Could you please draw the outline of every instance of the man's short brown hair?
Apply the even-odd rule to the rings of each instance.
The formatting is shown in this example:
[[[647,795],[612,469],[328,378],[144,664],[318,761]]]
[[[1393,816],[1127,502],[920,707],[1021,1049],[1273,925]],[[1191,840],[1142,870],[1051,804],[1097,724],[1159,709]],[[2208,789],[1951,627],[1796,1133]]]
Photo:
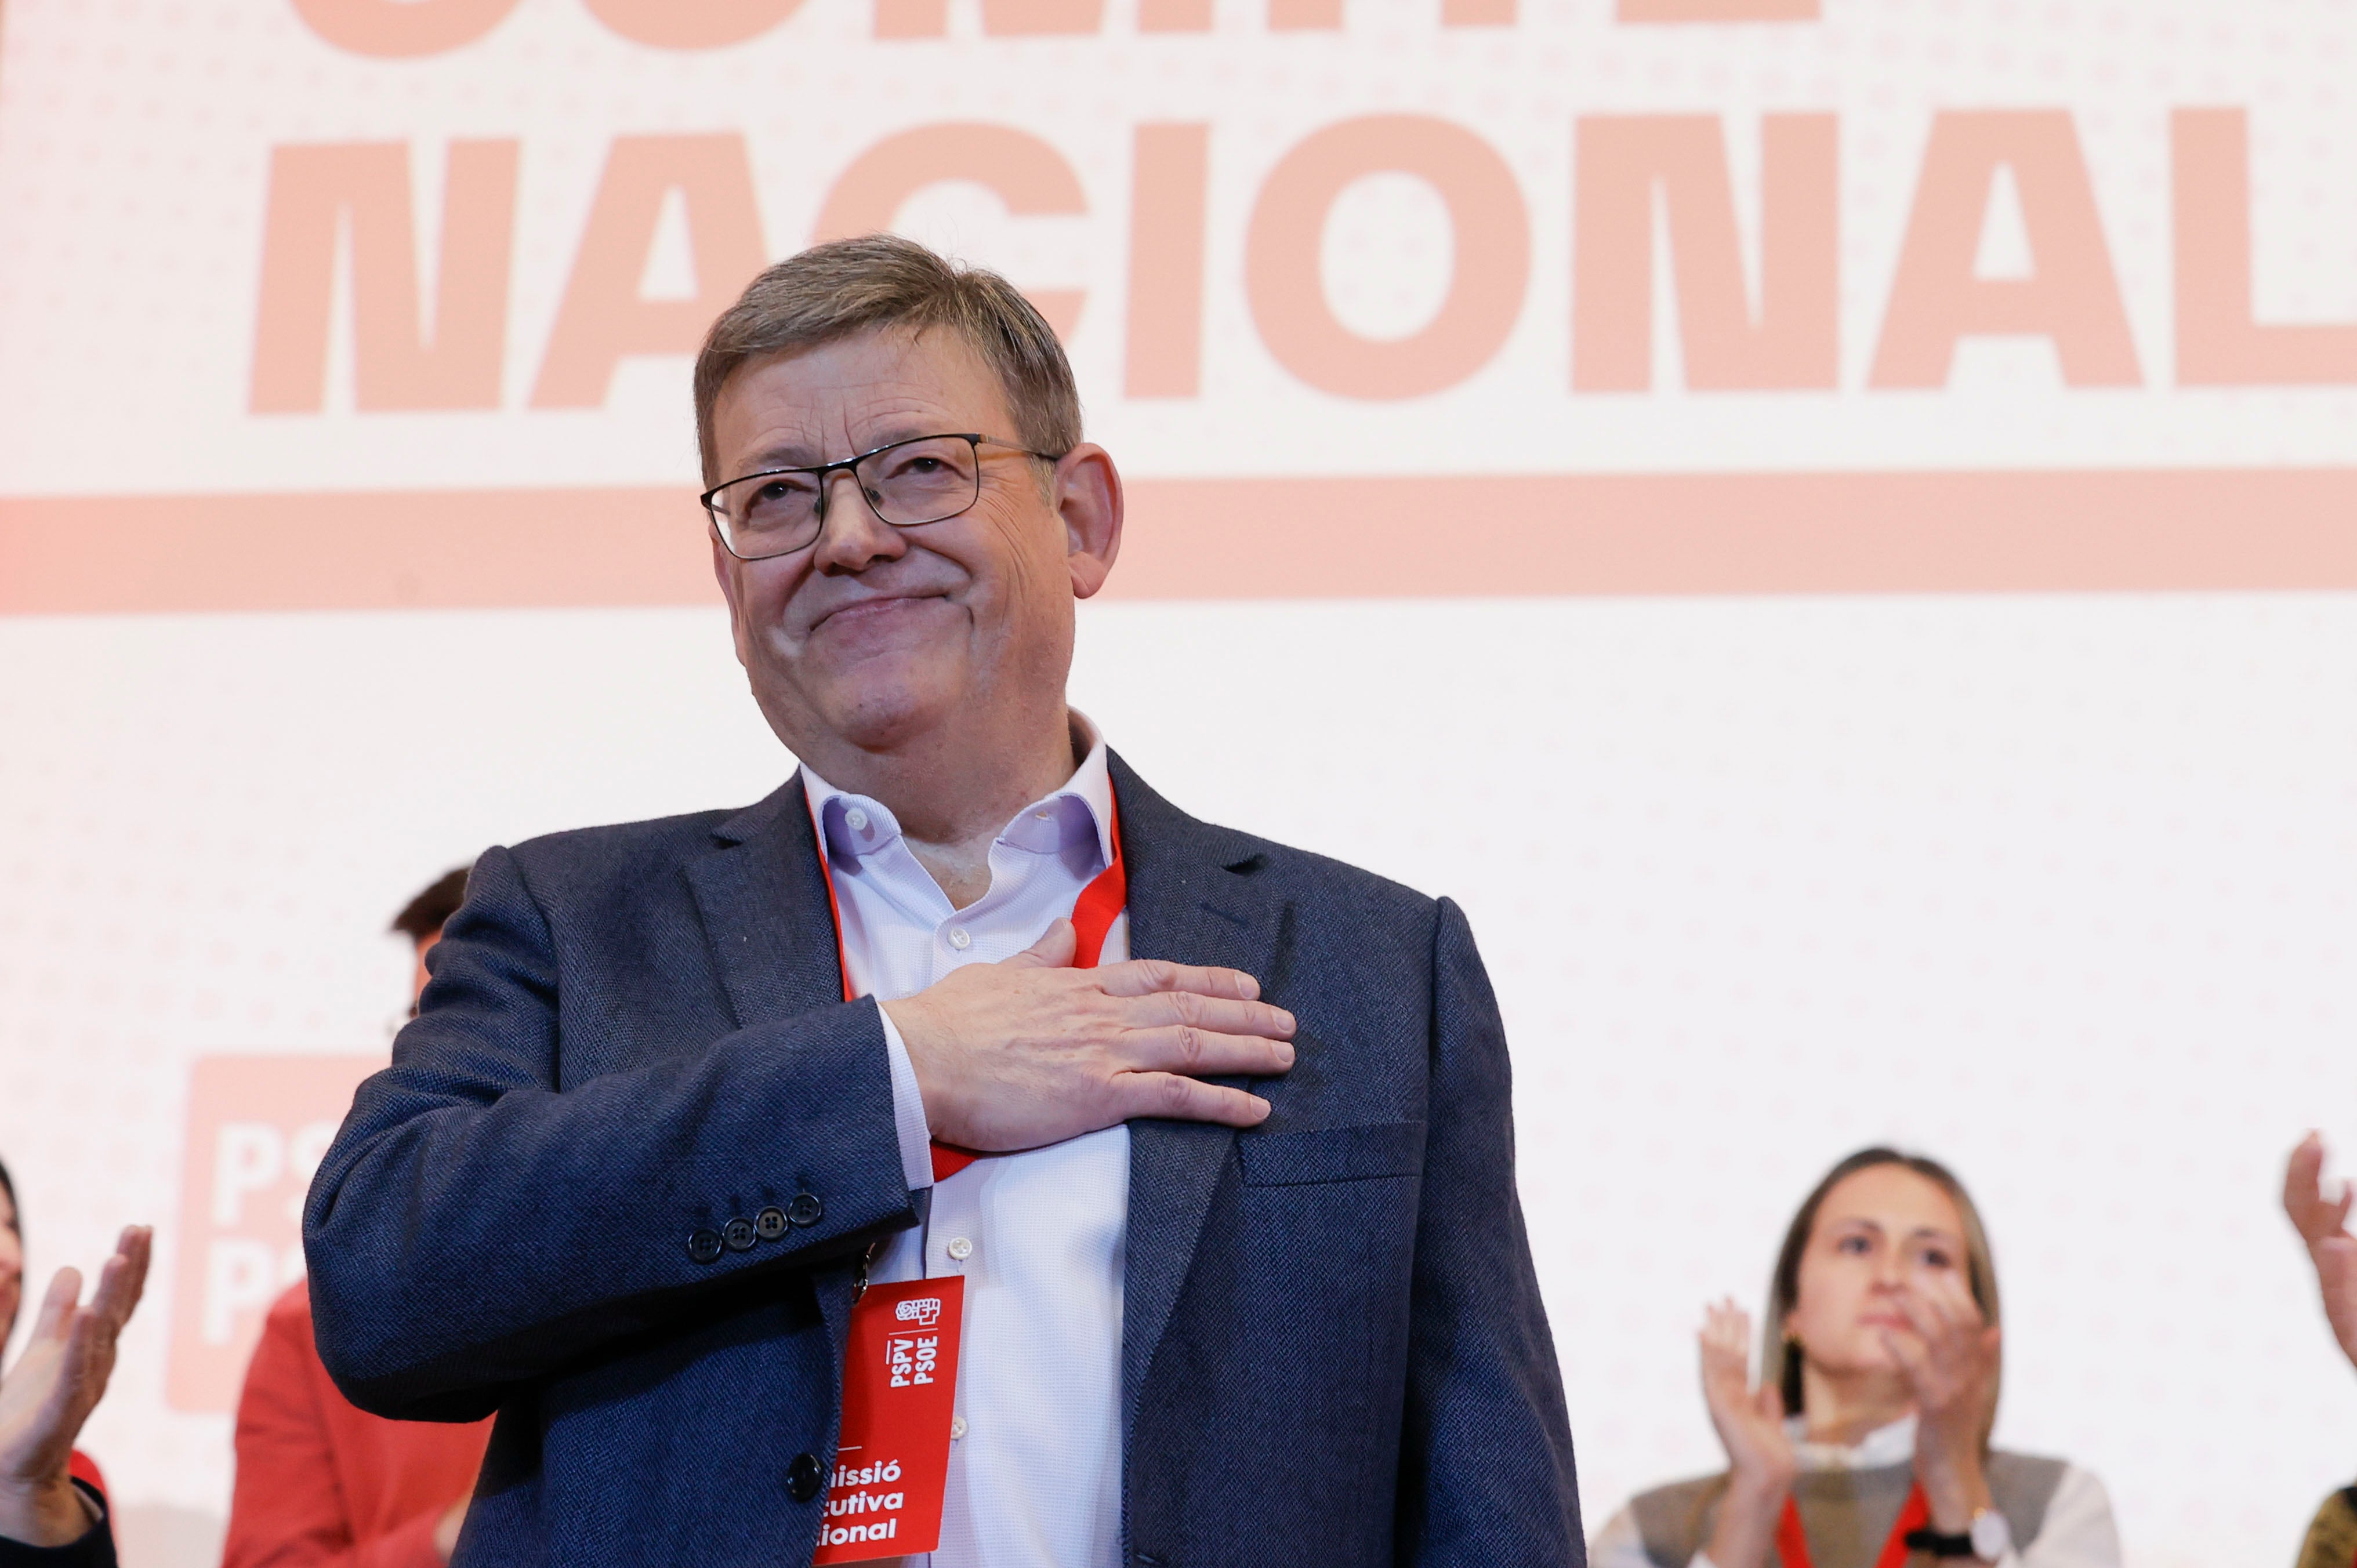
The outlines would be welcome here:
[[[1060,457],[1082,439],[1080,403],[1070,364],[1052,329],[1028,299],[1002,276],[986,269],[960,265],[908,239],[878,233],[817,245],[767,268],[711,327],[696,362],[694,387],[698,433],[705,484],[721,482],[712,419],[716,400],[731,377],[749,363],[807,349],[877,328],[903,328],[912,336],[938,327],[955,331],[998,377],[1016,425],[1013,436],[1036,452]]]
[[[415,943],[436,937],[464,903],[471,865],[453,868],[414,896],[394,918],[390,930],[408,937]]]

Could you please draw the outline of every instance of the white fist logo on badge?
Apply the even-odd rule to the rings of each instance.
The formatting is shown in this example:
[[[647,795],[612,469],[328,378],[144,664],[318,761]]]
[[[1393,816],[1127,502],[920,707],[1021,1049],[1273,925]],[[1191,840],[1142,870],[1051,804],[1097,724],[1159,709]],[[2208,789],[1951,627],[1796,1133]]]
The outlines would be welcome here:
[[[933,1384],[939,1359],[939,1334],[888,1335],[885,1348],[889,1387],[896,1389]],[[928,1327],[939,1322],[943,1305],[939,1298],[917,1298],[896,1304],[895,1319]]]

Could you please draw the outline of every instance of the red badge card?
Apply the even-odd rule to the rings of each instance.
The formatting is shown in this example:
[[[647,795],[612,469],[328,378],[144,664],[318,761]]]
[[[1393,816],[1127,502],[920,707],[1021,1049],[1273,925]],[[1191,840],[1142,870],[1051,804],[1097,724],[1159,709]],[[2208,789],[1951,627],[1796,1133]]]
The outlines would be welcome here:
[[[845,1563],[932,1552],[939,1542],[953,1420],[963,1280],[951,1276],[869,1287],[853,1310],[845,1359],[841,1437],[813,1564]]]

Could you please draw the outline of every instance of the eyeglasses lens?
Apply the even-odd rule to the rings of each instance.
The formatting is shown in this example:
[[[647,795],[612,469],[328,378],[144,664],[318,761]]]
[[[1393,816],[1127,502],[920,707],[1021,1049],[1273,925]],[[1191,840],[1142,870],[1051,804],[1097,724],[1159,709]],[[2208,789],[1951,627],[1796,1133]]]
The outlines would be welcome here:
[[[974,446],[961,437],[938,437],[900,444],[868,456],[852,471],[870,508],[886,523],[905,527],[942,521],[971,508],[979,496],[979,473]],[[749,558],[784,553],[803,548],[816,539],[821,528],[821,488],[817,478],[805,472],[754,476],[727,487],[716,496],[733,549]]]

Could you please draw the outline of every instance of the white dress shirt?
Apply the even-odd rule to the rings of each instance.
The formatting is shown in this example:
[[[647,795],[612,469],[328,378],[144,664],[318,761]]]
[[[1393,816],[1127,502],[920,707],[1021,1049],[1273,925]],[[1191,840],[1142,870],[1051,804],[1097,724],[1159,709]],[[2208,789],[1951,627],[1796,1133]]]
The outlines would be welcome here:
[[[959,1274],[965,1280],[954,1423],[941,1543],[936,1552],[902,1560],[936,1568],[1114,1568],[1118,1563],[1122,1474],[1119,1399],[1130,1138],[1121,1125],[1042,1149],[980,1159],[935,1187],[921,1095],[903,1042],[888,1014],[884,1020],[906,1179],[912,1190],[934,1187],[925,1224],[893,1237],[869,1271],[877,1283]],[[804,767],[807,800],[823,838],[852,989],[885,1001],[914,994],[964,964],[1002,961],[1031,946],[1055,918],[1069,917],[1081,891],[1111,863],[1112,794],[1104,744],[1086,719],[1073,714],[1075,736],[1088,746],[1085,759],[1063,788],[1018,811],[991,846],[989,891],[960,911],[909,848],[890,811],[876,800],[839,790]],[[1099,962],[1118,962],[1128,956],[1126,911],[1113,921]]]
[[[2106,1492],[2097,1477],[2075,1465],[2066,1465],[2035,1539],[2009,1549],[1998,1559],[1996,1568],[2120,1568],[2121,1550]],[[1805,1419],[1795,1416],[1785,1423],[1803,1471],[1882,1468],[1911,1462],[1915,1450],[1917,1418],[1911,1413],[1871,1432],[1855,1445],[1809,1442],[1805,1436]],[[1589,1568],[1657,1568],[1645,1551],[1632,1508],[1625,1507],[1607,1522],[1590,1544]],[[1716,1568],[1706,1550],[1696,1552],[1685,1568]]]

